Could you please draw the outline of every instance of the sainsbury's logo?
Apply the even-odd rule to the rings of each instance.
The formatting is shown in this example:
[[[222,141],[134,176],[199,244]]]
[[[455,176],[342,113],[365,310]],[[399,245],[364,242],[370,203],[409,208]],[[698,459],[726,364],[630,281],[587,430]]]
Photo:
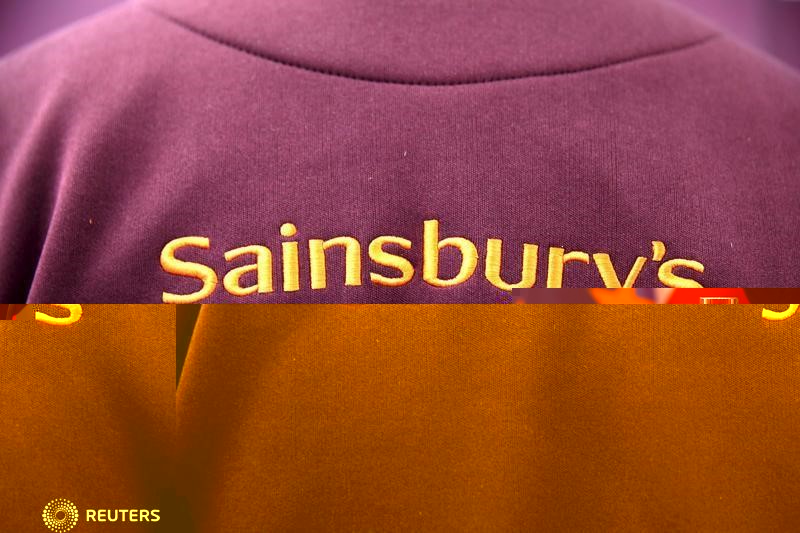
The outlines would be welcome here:
[[[490,237],[479,243],[462,236],[442,236],[439,219],[423,220],[420,242],[415,243],[401,235],[381,235],[364,244],[353,236],[337,236],[326,239],[311,238],[302,247],[298,227],[289,221],[280,226],[280,241],[270,247],[258,242],[223,251],[222,256],[227,263],[239,264],[222,273],[208,265],[219,262],[211,256],[209,261],[188,261],[177,256],[212,249],[212,239],[201,235],[178,237],[165,244],[160,255],[160,264],[165,273],[202,282],[202,286],[194,292],[162,292],[163,303],[194,303],[210,297],[221,285],[228,294],[239,297],[278,291],[325,290],[331,282],[328,278],[327,265],[331,260],[330,252],[343,252],[344,279],[335,282],[348,286],[360,286],[365,283],[387,287],[401,287],[417,279],[434,288],[450,288],[464,283],[475,276],[483,277],[491,286],[503,291],[537,286],[537,270],[540,264],[546,265],[546,279],[539,280],[538,286],[560,289],[574,268],[590,268],[597,277],[597,283],[608,288],[632,288],[645,269],[651,269],[663,286],[676,288],[703,287],[698,278],[706,271],[703,263],[693,259],[671,257],[664,242],[659,240],[642,242],[642,252],[630,267],[624,267],[607,253],[597,250],[589,252],[554,246],[541,250],[538,244],[523,243],[521,252],[504,247],[502,239]],[[450,276],[440,271],[440,256],[444,250],[459,257],[457,274]],[[406,253],[416,246],[421,250],[421,264],[414,264]],[[514,280],[500,274],[509,270],[504,264],[517,264]],[[276,284],[274,278],[278,270],[283,284]],[[246,278],[255,282],[242,284]],[[363,255],[364,247],[370,264]]]

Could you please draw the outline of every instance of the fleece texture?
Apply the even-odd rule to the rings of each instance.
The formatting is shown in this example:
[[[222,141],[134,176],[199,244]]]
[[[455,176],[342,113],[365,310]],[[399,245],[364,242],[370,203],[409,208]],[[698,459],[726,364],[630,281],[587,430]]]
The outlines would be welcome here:
[[[800,445],[798,441],[800,385],[797,317],[781,322],[762,321],[758,305],[423,305],[203,306],[194,332],[177,394],[179,484],[196,531],[442,531],[726,531],[735,532],[793,531],[800,522]]]
[[[175,312],[172,305],[83,305],[80,320],[67,326],[49,325],[38,321],[0,320],[0,510],[3,531],[26,533],[46,532],[42,511],[51,500],[66,499],[75,505],[79,514],[75,531],[128,531],[174,532],[185,523],[175,488],[174,472],[175,410]],[[161,510],[159,522],[123,521],[119,514],[114,523],[87,520],[86,510]],[[50,306],[36,306],[36,310],[56,316],[64,315]]]

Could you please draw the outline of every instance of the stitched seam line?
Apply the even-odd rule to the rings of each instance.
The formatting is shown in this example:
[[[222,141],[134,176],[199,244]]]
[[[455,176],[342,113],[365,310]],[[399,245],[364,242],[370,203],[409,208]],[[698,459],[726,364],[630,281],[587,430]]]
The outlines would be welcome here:
[[[323,75],[366,82],[386,84],[417,86],[450,86],[471,85],[545,77],[554,77],[582,73],[667,55],[701,46],[717,38],[720,34],[714,33],[693,41],[662,50],[631,56],[593,65],[563,69],[558,69],[514,75],[489,77],[473,79],[445,81],[423,80],[410,80],[379,78],[305,65],[294,61],[282,59],[261,51],[252,49],[235,42],[195,27],[158,10],[149,5],[137,4],[159,18],[172,23],[192,33],[225,47],[233,49],[254,57],[284,66]]]

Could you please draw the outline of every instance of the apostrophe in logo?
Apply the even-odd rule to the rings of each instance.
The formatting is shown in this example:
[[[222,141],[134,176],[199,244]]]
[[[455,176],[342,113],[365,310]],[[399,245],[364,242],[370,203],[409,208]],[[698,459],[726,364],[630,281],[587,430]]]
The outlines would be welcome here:
[[[61,533],[69,531],[77,524],[79,515],[77,507],[68,500],[59,498],[53,500],[46,505],[43,511],[42,516],[45,525],[52,531],[57,533]]]

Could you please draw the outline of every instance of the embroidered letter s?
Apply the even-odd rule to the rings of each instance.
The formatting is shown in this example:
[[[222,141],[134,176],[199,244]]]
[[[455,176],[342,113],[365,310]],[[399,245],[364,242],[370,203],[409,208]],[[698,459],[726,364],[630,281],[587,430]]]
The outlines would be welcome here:
[[[206,298],[212,294],[218,282],[217,275],[213,269],[200,263],[189,262],[180,260],[174,256],[177,249],[186,246],[191,246],[206,249],[210,247],[210,240],[204,237],[190,236],[175,239],[166,244],[161,252],[160,261],[164,271],[172,274],[200,279],[203,283],[201,289],[193,293],[183,295],[163,292],[162,297],[163,303],[192,303]]]

